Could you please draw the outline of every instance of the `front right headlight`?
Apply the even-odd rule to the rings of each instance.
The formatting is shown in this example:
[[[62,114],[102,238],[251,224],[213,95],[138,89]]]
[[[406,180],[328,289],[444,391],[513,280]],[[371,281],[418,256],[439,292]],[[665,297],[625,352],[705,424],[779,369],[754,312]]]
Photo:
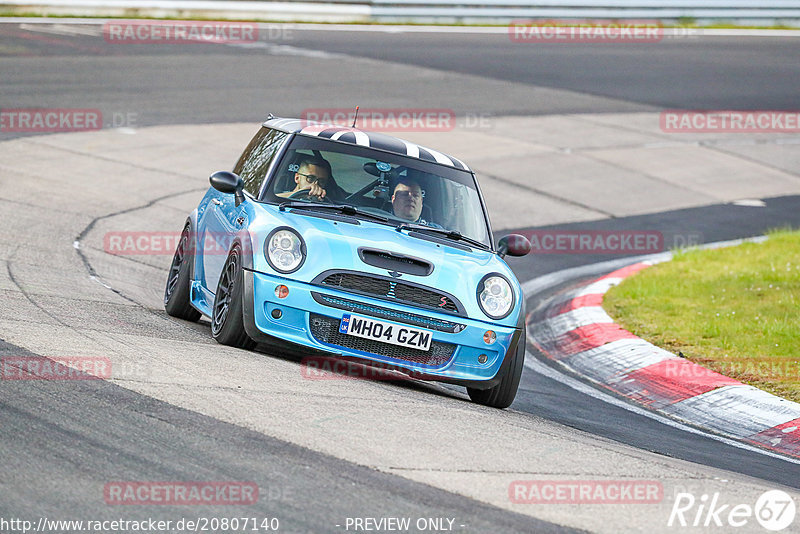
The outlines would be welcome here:
[[[300,236],[292,230],[284,227],[275,229],[270,233],[265,242],[265,257],[272,268],[281,273],[286,274],[296,271],[303,264],[306,254],[306,249],[305,244]]]
[[[510,283],[501,275],[496,273],[485,276],[478,285],[478,302],[483,312],[492,319],[501,319],[507,316],[512,310],[514,303],[514,295]]]

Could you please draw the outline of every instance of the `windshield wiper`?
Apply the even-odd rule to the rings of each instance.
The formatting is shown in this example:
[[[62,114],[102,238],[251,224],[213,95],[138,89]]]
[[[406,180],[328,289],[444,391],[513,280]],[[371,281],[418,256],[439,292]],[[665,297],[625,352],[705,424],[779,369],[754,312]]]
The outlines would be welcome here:
[[[279,207],[280,211],[285,211],[286,208],[313,209],[329,209],[337,211],[345,215],[367,218],[383,222],[388,222],[388,217],[362,211],[352,205],[342,204],[334,204],[315,202],[291,201],[280,203]]]
[[[446,237],[455,241],[463,241],[479,248],[490,250],[490,247],[479,241],[463,235],[457,231],[411,223],[402,223],[395,228],[399,231],[406,229],[408,230],[425,231],[435,233]]]

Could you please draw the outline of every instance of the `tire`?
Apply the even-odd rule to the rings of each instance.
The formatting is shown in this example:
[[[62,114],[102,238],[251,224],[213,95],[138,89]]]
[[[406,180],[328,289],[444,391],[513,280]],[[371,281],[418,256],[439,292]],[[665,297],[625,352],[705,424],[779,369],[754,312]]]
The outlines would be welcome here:
[[[164,304],[167,314],[174,317],[194,322],[200,319],[201,313],[190,304],[191,291],[190,287],[194,248],[191,239],[191,225],[187,223],[182,232],[169,271],[165,288],[164,299]]]
[[[252,349],[256,344],[247,334],[244,327],[242,301],[242,288],[243,280],[241,264],[241,251],[237,245],[229,253],[221,273],[214,302],[211,321],[211,328],[214,339],[221,344],[244,349]]]
[[[524,364],[526,349],[526,330],[523,328],[508,370],[506,374],[501,380],[499,384],[491,388],[482,390],[467,387],[467,391],[471,400],[478,404],[501,409],[509,407],[513,402],[516,396]]]

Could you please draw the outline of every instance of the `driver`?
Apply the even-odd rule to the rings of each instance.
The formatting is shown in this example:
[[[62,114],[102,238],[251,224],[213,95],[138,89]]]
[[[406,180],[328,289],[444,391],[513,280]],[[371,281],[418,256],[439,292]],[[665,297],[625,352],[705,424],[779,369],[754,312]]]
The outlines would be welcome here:
[[[404,220],[430,226],[439,227],[439,225],[425,220],[421,218],[423,207],[424,192],[418,182],[412,178],[402,177],[396,184],[391,198],[392,206],[392,210],[395,216]]]
[[[321,199],[325,198],[327,193],[326,188],[331,177],[331,167],[329,162],[322,157],[308,156],[301,160],[295,173],[294,178],[296,185],[293,190],[282,193],[276,193],[276,196],[287,198],[301,191],[308,190],[308,195]]]

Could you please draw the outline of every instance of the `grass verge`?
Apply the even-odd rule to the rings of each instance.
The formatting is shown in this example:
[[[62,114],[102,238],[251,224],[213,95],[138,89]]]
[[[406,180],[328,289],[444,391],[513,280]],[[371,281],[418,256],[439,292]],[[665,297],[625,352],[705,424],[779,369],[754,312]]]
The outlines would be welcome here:
[[[673,260],[647,269],[629,278],[606,294],[602,307],[624,328],[656,345],[713,370],[793,401],[800,402],[800,232],[784,230],[771,232],[767,241],[714,250],[693,250],[676,253]]]

